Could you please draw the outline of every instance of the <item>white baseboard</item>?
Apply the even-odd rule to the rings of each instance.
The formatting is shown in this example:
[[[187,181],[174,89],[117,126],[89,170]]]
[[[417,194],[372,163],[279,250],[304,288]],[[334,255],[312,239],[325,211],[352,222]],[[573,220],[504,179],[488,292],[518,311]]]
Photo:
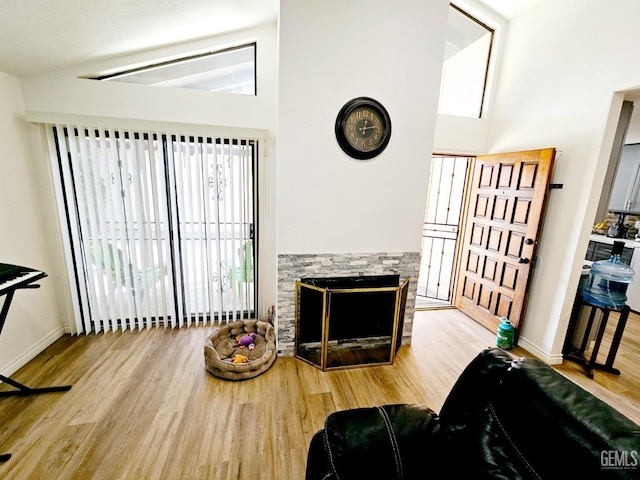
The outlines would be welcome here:
[[[70,333],[70,326],[67,324],[59,327],[47,335],[20,356],[6,365],[0,367],[0,371],[6,376],[10,376],[25,365],[66,333]]]
[[[523,348],[539,359],[546,363],[550,365],[558,365],[563,363],[563,358],[562,354],[550,355],[525,339],[521,337],[518,341],[518,346]]]

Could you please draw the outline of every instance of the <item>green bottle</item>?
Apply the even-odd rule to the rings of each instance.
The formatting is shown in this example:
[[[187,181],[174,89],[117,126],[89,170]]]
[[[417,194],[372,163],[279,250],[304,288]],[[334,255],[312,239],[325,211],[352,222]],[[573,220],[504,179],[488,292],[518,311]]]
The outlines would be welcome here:
[[[505,317],[501,317],[501,321],[498,327],[497,332],[496,345],[501,348],[507,350],[513,348],[514,344],[515,329],[512,325],[509,319]]]

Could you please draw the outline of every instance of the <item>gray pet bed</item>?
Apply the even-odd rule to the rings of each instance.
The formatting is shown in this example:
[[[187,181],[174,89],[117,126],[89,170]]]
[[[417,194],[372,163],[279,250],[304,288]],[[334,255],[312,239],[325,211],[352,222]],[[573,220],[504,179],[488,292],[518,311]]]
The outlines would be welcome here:
[[[216,328],[206,340],[204,348],[204,352],[206,367],[209,372],[217,377],[229,380],[243,380],[255,377],[265,372],[272,365],[276,358],[275,331],[270,323],[253,319],[236,321]],[[251,350],[247,347],[241,348],[237,346],[237,336],[251,333],[256,333],[255,348]],[[248,363],[234,364],[232,360],[236,354],[248,357]]]

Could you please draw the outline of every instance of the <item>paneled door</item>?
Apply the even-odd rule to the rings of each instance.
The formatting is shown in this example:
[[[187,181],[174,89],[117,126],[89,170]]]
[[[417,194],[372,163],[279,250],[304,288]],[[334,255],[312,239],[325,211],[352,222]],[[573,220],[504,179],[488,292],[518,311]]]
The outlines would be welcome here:
[[[526,299],[531,270],[542,222],[556,149],[544,149],[476,157],[472,171],[468,206],[465,217],[455,306],[475,320],[495,332],[502,316],[507,316],[518,330]]]

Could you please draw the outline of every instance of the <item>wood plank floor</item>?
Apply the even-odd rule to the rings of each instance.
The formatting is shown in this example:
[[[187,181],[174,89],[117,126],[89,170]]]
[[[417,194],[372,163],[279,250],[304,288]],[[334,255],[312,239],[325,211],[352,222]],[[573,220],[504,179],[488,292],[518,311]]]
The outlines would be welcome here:
[[[155,330],[62,338],[11,377],[30,386],[73,384],[72,391],[25,397],[0,398],[0,453],[12,453],[12,459],[0,465],[0,479],[36,479],[61,480],[198,479],[297,480],[304,478],[307,448],[312,435],[322,427],[325,417],[335,410],[400,402],[426,404],[438,412],[458,374],[480,350],[494,343],[495,335],[454,309],[416,313],[413,345],[402,347],[394,365],[322,372],[294,358],[278,358],[271,369],[257,378],[240,382],[223,381],[205,372],[202,346],[212,327],[201,327],[182,330]],[[629,345],[623,341],[616,366],[624,372],[619,376],[596,371],[594,380],[587,379],[579,365],[565,364],[558,369],[640,423],[640,380],[635,369],[639,353],[637,343]],[[637,316],[630,321],[629,329],[640,329]],[[529,355],[519,347],[512,351],[514,356]]]

